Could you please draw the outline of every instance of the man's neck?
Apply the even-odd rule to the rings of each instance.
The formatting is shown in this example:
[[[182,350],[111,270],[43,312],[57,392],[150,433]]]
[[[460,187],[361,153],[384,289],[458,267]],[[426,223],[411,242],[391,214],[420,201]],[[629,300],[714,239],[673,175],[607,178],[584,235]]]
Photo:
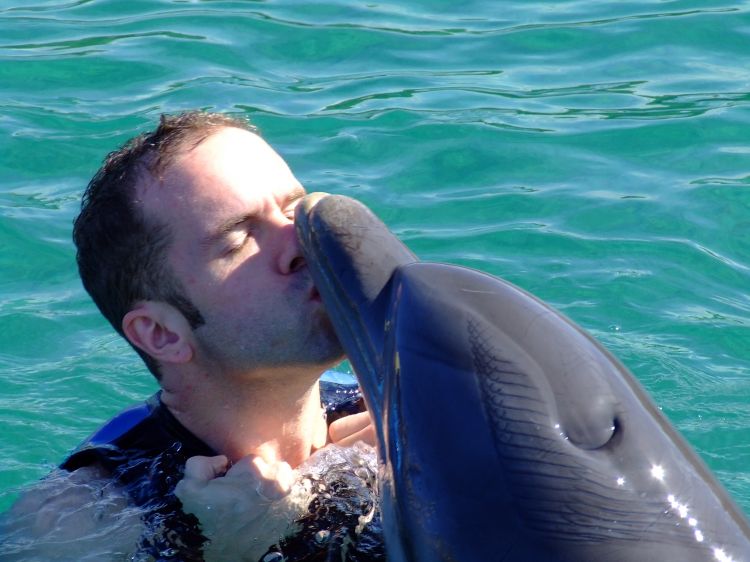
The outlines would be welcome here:
[[[250,454],[261,455],[267,462],[284,461],[295,467],[308,458],[314,449],[324,446],[327,436],[327,427],[321,403],[317,373],[284,372],[276,371],[242,377],[227,377],[190,373],[164,381],[162,400],[175,417],[191,432],[220,454],[225,454],[232,462]]]

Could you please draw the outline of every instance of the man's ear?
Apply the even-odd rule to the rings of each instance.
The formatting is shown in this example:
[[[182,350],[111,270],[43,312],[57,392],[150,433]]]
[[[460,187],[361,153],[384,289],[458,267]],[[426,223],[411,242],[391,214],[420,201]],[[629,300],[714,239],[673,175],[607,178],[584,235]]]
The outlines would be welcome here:
[[[187,363],[193,358],[192,331],[185,317],[175,308],[167,303],[154,301],[145,301],[136,304],[123,318],[122,327],[125,335],[131,343],[158,361],[164,363]]]

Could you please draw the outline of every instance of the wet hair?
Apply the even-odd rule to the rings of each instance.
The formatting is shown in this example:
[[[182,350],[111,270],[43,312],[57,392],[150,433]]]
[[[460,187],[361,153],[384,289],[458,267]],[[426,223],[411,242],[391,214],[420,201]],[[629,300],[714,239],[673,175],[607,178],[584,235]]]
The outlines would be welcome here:
[[[103,315],[120,335],[125,337],[122,327],[123,316],[138,302],[148,300],[165,302],[177,308],[185,317],[193,330],[204,323],[201,314],[185,295],[184,288],[167,263],[166,255],[171,243],[170,229],[151,214],[146,216],[138,194],[139,183],[152,181],[163,186],[160,179],[178,157],[195,147],[214,133],[226,127],[244,129],[257,134],[257,130],[245,120],[218,113],[191,111],[175,115],[162,115],[156,130],[138,135],[108,155],[83,194],[80,213],[74,222],[73,239],[77,249],[77,262],[82,283]],[[149,369],[158,380],[161,376],[158,361],[133,345]]]

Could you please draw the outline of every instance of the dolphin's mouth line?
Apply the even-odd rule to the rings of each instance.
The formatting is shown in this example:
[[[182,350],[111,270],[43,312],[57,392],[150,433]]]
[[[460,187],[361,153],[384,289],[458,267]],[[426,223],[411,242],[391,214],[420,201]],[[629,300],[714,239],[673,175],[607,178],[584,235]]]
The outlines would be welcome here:
[[[372,342],[365,338],[356,337],[358,333],[367,334],[361,315],[356,312],[357,306],[346,294],[334,273],[334,268],[322,246],[307,213],[304,213],[304,220],[299,226],[301,233],[300,239],[306,253],[313,256],[314,262],[308,261],[308,266],[313,274],[314,280],[326,311],[329,316],[339,339],[346,339],[342,344],[348,351],[348,355],[356,355],[358,365],[365,369],[369,376],[360,378],[360,384],[367,385],[372,384],[376,377],[378,367],[375,363],[376,356]],[[379,401],[367,406],[375,414],[374,418],[380,421],[382,412]],[[381,388],[372,388],[364,395],[381,396]]]
[[[318,289],[329,315],[335,315],[337,319],[336,326],[343,326],[347,332],[347,337],[356,343],[361,356],[366,361],[369,372],[374,372],[376,367],[371,360],[374,355],[374,351],[371,346],[361,339],[356,337],[356,330],[351,326],[358,324],[364,329],[362,322],[350,322],[351,318],[360,319],[359,315],[353,313],[356,309],[356,305],[349,299],[338,298],[339,295],[346,295],[341,286],[337,281],[336,276],[332,274],[333,269],[326,255],[311,237],[311,241],[315,246],[313,250],[317,262],[320,266],[320,279],[325,286],[322,290]],[[335,309],[334,311],[328,310],[330,308]]]

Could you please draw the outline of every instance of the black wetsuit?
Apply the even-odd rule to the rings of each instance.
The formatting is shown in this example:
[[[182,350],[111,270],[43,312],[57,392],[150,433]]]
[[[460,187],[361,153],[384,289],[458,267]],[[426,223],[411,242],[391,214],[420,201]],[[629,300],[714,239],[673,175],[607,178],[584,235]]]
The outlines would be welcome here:
[[[160,401],[160,392],[145,402],[125,410],[109,421],[84,442],[59,466],[63,469],[72,471],[85,466],[100,465],[110,472],[112,478],[125,488],[133,503],[143,509],[146,531],[141,537],[139,548],[142,557],[151,560],[203,561],[203,546],[206,539],[201,533],[197,518],[184,512],[180,502],[174,493],[174,488],[183,475],[186,460],[195,455],[212,456],[218,454],[187,430]],[[356,386],[321,381],[321,396],[329,424],[337,418],[364,410],[363,399]],[[304,560],[328,559],[300,555],[285,558]]]

